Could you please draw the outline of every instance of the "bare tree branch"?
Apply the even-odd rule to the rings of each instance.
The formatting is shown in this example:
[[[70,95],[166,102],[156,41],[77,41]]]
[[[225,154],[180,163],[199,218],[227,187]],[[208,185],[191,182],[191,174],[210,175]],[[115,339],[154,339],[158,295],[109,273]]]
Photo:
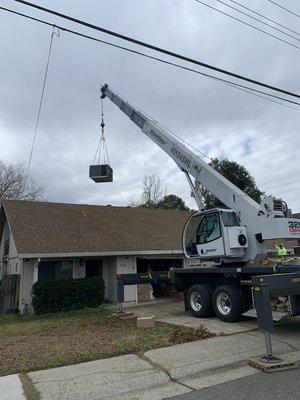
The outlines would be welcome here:
[[[162,200],[163,194],[163,188],[160,179],[154,174],[152,175],[145,175],[143,182],[143,190],[142,199],[141,197],[142,204],[140,205],[147,207],[155,207],[158,203],[158,202]]]
[[[22,164],[9,164],[0,159],[0,202],[6,199],[33,200],[41,199],[44,192],[44,188],[37,183],[32,177],[28,176],[26,181],[26,173],[24,168]]]

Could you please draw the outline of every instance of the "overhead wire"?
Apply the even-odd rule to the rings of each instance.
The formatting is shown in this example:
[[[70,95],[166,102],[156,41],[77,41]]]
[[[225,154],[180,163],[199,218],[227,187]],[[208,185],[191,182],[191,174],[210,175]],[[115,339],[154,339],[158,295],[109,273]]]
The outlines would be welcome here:
[[[281,27],[291,32],[300,36],[300,33],[282,24],[275,20],[270,18],[267,16],[252,9],[234,0],[228,0],[235,4],[257,15],[275,24],[276,25]]]
[[[169,65],[185,70],[192,72],[197,74],[214,80],[218,82],[239,90],[258,97],[277,104],[283,106],[290,108],[297,111],[300,111],[300,109],[286,104],[284,104],[288,103],[299,106],[300,103],[296,102],[292,100],[263,91],[244,85],[209,74],[169,61],[123,46],[113,43],[88,35],[66,28],[60,25],[55,25],[46,21],[33,17],[23,13],[8,9],[4,7],[0,7],[0,10],[6,11],[15,14],[19,16],[24,17],[51,27],[55,26],[61,30],[75,35],[81,37],[107,45],[116,48],[153,60]],[[284,101],[286,103],[281,102]]]
[[[34,150],[37,136],[40,119],[41,113],[45,92],[46,85],[48,74],[51,56],[53,44],[54,36],[60,37],[60,33],[58,28],[54,25],[53,25],[48,52],[47,58],[41,91],[35,123],[33,136],[26,170],[24,183],[24,187],[26,188],[28,180],[30,167],[31,165]],[[19,203],[17,210],[15,218],[13,223],[16,223],[19,215],[20,207],[20,203]]]
[[[276,1],[270,0],[266,0],[273,4],[288,12],[297,17],[300,18],[300,15],[295,12],[292,10],[285,7],[280,4],[275,2]]]
[[[239,79],[246,81],[253,84],[258,85],[271,90],[277,91],[283,94],[298,98],[300,98],[300,94],[294,93],[265,83],[227,70],[203,62],[171,51],[145,42],[104,28],[87,22],[55,11],[24,0],[11,0],[13,1],[30,7],[59,17],[86,27],[118,38],[132,43],[167,55],[173,57],[177,58],[182,60],[214,71],[220,73]],[[204,2],[203,4],[207,6]],[[274,35],[268,34],[272,36]]]
[[[200,0],[194,0],[195,2],[213,10],[226,16],[243,24],[264,34],[282,42],[286,44],[295,48],[300,49],[300,46],[297,46],[297,45],[290,42],[275,35],[249,23],[234,16],[230,14],[206,3]],[[219,0],[215,0],[219,2],[221,1]],[[18,0],[13,0],[16,1],[20,1]]]
[[[230,8],[237,12],[241,13],[241,14],[246,16],[264,25],[281,33],[292,38],[293,39],[297,41],[300,41],[300,39],[271,25],[241,10],[221,0],[214,0]],[[242,7],[244,7],[244,6],[239,3],[238,3],[235,1],[229,0],[236,4],[237,4]],[[246,7],[245,8],[253,12],[256,12],[251,10]]]

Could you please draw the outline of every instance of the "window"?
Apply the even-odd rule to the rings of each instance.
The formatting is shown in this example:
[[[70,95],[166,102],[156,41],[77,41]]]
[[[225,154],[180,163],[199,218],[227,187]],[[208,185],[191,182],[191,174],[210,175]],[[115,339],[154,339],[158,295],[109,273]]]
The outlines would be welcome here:
[[[71,279],[73,276],[73,261],[41,261],[38,266],[38,280],[50,279],[54,280],[55,279]]]
[[[203,217],[202,215],[196,215],[191,217],[187,222],[184,233],[184,244],[186,253],[191,256],[193,255],[197,255],[196,241],[197,231]]]
[[[203,244],[214,240],[220,237],[221,235],[220,224],[218,214],[217,212],[208,214],[204,217],[199,225],[196,237],[196,244]]]
[[[85,262],[85,276],[87,277],[102,276],[102,259],[86,259]]]
[[[230,212],[220,211],[220,213],[224,226],[227,227],[240,226],[240,223],[237,216],[235,212]]]

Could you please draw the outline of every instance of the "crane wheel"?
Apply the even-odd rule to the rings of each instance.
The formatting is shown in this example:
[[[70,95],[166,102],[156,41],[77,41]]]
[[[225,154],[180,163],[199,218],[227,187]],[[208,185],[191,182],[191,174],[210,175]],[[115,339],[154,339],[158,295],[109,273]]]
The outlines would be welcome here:
[[[187,295],[187,301],[189,309],[191,313],[194,317],[201,318],[207,317],[211,316],[213,312],[212,301],[212,294],[213,290],[209,285],[203,284],[195,284],[189,288]]]
[[[217,317],[221,320],[225,322],[236,322],[240,320],[242,315],[242,298],[240,292],[235,286],[227,285],[217,287],[213,293],[212,299],[212,303],[214,311]]]

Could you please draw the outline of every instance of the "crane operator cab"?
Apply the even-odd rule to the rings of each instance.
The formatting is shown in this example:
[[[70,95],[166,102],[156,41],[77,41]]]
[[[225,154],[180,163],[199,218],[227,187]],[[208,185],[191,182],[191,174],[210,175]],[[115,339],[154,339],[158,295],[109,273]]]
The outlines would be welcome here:
[[[196,212],[190,217],[185,226],[183,233],[183,247],[186,257],[190,258],[213,259],[220,258],[243,257],[245,254],[245,250],[248,246],[246,227],[241,226],[239,219],[235,211],[227,209],[212,209],[205,212]]]

